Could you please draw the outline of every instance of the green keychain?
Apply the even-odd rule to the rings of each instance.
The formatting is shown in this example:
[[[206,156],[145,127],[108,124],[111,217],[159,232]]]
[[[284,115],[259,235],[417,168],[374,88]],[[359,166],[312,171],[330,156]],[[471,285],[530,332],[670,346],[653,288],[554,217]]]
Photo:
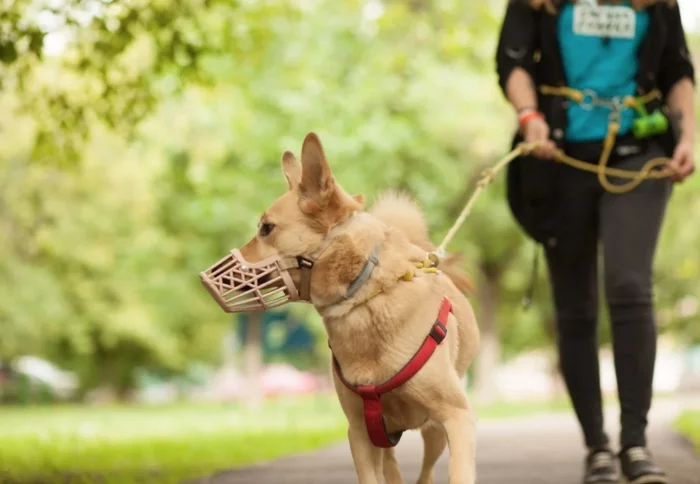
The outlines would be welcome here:
[[[637,105],[636,110],[640,116],[634,121],[633,128],[633,133],[636,138],[643,139],[648,137],[665,133],[668,129],[669,124],[667,118],[660,109],[655,109],[650,116],[642,103]]]

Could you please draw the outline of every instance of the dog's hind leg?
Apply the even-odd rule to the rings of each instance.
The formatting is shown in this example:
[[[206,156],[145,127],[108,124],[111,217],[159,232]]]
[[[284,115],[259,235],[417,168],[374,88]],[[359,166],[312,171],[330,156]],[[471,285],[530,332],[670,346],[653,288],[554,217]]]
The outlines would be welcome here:
[[[350,447],[355,469],[358,479],[358,484],[383,484],[383,449],[378,448],[373,445],[370,440],[363,422],[359,423],[350,423],[350,427],[348,433]]]
[[[445,430],[449,452],[449,484],[474,484],[476,477],[476,445],[475,416],[470,406],[465,392],[460,383],[457,373],[453,372],[439,389],[441,396],[432,400],[432,406],[429,410],[432,419],[442,424]]]
[[[447,436],[444,427],[440,424],[436,422],[429,422],[421,428],[421,432],[424,443],[424,451],[422,467],[420,475],[417,484],[434,484],[433,470],[436,463],[446,447],[447,441]]]
[[[386,484],[404,484],[404,482],[395,456],[395,452],[393,448],[387,448],[382,450],[383,458],[383,473]]]

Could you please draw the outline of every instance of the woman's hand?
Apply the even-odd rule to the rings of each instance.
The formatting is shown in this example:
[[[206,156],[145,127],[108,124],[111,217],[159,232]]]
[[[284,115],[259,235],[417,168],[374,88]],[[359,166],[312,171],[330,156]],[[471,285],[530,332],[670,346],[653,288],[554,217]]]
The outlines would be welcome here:
[[[671,178],[674,182],[681,182],[695,172],[694,146],[693,139],[686,137],[682,137],[676,147],[674,153],[673,157],[668,166],[675,172]]]
[[[553,158],[557,150],[555,143],[549,137],[550,131],[550,127],[542,116],[537,116],[530,119],[521,127],[523,134],[525,143],[538,143],[539,145],[532,153],[539,158],[548,159]]]

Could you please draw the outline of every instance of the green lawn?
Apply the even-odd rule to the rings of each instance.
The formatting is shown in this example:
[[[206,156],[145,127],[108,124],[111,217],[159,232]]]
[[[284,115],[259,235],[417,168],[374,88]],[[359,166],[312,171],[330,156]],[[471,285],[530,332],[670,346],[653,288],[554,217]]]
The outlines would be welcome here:
[[[146,482],[166,483],[209,474],[218,470],[314,449],[343,438],[347,429],[336,401],[329,397],[287,399],[265,403],[264,408],[254,412],[235,405],[217,405],[147,406],[0,408],[0,482],[22,483],[31,482],[42,483],[65,482],[66,477],[73,477],[70,482],[104,482],[96,477],[107,478],[109,483]]]
[[[309,398],[287,398],[266,402],[260,411],[251,411],[239,405],[191,404],[160,406],[116,406],[0,407],[0,484],[73,482],[85,483],[98,482],[121,483],[145,482],[170,483],[285,455],[309,451],[343,439],[346,434],[346,423],[335,396],[320,396]],[[566,401],[550,403],[504,403],[477,408],[479,419],[504,418],[544,411],[566,410],[569,406]]]
[[[537,400],[520,402],[502,402],[491,404],[487,406],[476,406],[476,412],[479,420],[490,419],[495,419],[514,418],[537,413],[568,411],[571,407],[568,399],[563,398],[558,400],[544,401]]]
[[[698,452],[700,453],[700,410],[694,410],[683,412],[676,422],[676,426],[677,430],[689,438],[695,445]]]

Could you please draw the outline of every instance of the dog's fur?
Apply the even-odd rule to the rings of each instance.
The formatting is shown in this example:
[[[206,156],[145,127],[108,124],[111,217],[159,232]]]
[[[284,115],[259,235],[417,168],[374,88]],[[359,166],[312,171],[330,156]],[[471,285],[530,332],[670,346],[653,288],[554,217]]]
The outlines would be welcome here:
[[[407,196],[391,193],[380,199],[370,211],[363,211],[364,197],[350,195],[335,181],[317,135],[309,133],[303,143],[301,163],[289,152],[284,153],[282,163],[289,190],[272,204],[260,220],[267,226],[240,250],[247,261],[255,262],[275,254],[284,258],[317,253],[332,240],[314,266],[311,278],[311,301],[323,318],[330,344],[346,379],[355,384],[379,384],[391,378],[409,361],[430,331],[443,297],[449,297],[453,305],[453,314],[449,316],[447,337],[423,368],[410,380],[382,398],[389,431],[420,429],[426,445],[419,484],[433,483],[433,466],[450,440],[449,484],[471,484],[475,482],[475,420],[461,381],[479,346],[479,332],[472,308],[465,294],[471,290],[471,282],[459,267],[459,259],[451,255],[440,263],[441,273],[431,274],[418,271],[412,281],[404,281],[399,278],[415,268],[415,263],[426,259],[427,252],[434,249],[421,211]],[[349,390],[334,376],[336,392],[349,424],[348,436],[359,484],[403,483],[392,449],[379,449],[371,444],[365,427],[361,397]],[[380,246],[379,262],[368,282],[350,299],[344,299],[348,285],[359,274],[376,244]],[[299,273],[290,271],[295,284],[299,285]]]

